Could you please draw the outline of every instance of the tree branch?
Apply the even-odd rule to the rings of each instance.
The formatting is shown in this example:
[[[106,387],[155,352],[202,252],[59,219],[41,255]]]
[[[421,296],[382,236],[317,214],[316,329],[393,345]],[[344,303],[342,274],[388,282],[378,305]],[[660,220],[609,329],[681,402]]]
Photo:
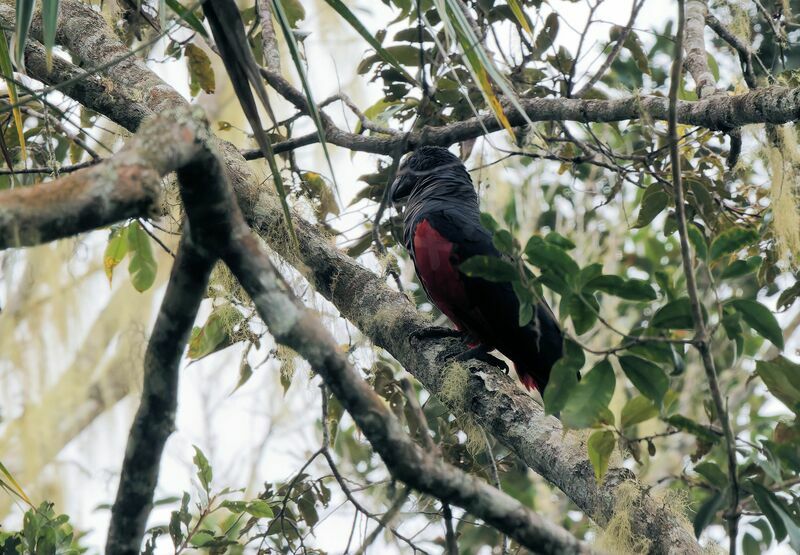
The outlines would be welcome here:
[[[686,213],[682,182],[681,164],[677,126],[677,97],[680,86],[682,72],[684,28],[684,0],[679,0],[678,27],[675,42],[675,50],[670,79],[669,101],[670,105],[668,126],[674,197],[682,260],[688,296],[690,301],[695,332],[694,344],[700,353],[717,415],[724,432],[728,459],[728,471],[731,493],[730,510],[727,516],[729,527],[730,546],[729,550],[731,555],[736,555],[737,541],[739,490],[734,436],[729,418],[720,390],[716,369],[710,347],[710,340],[697,287],[691,250],[688,238]]]
[[[238,151],[230,144],[218,140],[217,146],[224,153],[227,170],[248,220],[278,253],[302,272],[317,289],[378,346],[386,349],[434,395],[438,395],[447,376],[445,358],[460,349],[457,340],[423,341],[412,345],[408,339],[410,334],[427,326],[427,322],[402,295],[388,288],[382,280],[330,245],[329,240],[296,214],[294,219],[300,243],[300,252],[295,250],[287,237],[278,200],[270,190],[263,190]],[[655,553],[700,553],[700,548],[679,517],[666,510],[636,483],[630,470],[618,467],[610,469],[602,486],[596,483],[583,438],[571,433],[565,433],[557,420],[545,417],[541,408],[508,377],[477,361],[470,361],[467,365],[471,371],[464,391],[462,408],[529,466],[559,488],[602,527],[614,514],[618,486],[626,484],[641,488],[634,507],[626,507],[634,531],[651,539]],[[130,96],[133,107],[129,113],[117,113],[115,121],[126,121],[132,131],[141,123],[143,114],[163,110],[165,106],[184,106],[185,102],[180,96],[165,90],[166,86],[144,67],[128,65],[129,71],[119,68],[104,79],[114,90]],[[110,44],[114,35],[95,21],[81,30],[88,43]],[[108,62],[109,51],[120,57],[119,47],[83,49],[80,43],[75,46],[83,56],[97,57],[89,66]],[[90,8],[72,0],[63,0],[62,15],[79,10],[87,11],[80,18],[100,18]],[[475,123],[474,119],[443,131],[450,137],[462,136]],[[604,101],[562,100],[574,111],[592,105],[608,106]],[[102,105],[95,96],[76,96],[78,100],[102,112]],[[618,103],[620,111],[637,111],[637,101],[625,100]],[[785,96],[778,111],[790,111]],[[70,33],[59,39],[71,43]],[[656,105],[663,106],[664,99],[653,99]],[[302,139],[308,145],[317,139]],[[551,104],[557,99],[540,99]]]
[[[753,68],[753,52],[749,45],[726,27],[713,15],[707,13],[706,18],[706,23],[716,34],[733,48],[738,54],[743,71],[744,78],[746,83],[751,90],[757,88],[757,82]]]
[[[189,229],[185,229],[172,270],[170,281],[145,354],[143,391],[140,404],[130,432],[115,502],[111,511],[111,520],[105,553],[116,555],[135,555],[139,553],[147,519],[153,504],[153,497],[158,478],[161,457],[165,443],[174,430],[180,359],[187,341],[200,304],[204,296],[209,277],[215,260],[196,245]]]
[[[704,36],[705,21],[708,10],[706,0],[687,0],[685,11],[685,38],[684,42],[685,58],[685,65],[695,82],[698,98],[704,98],[717,93],[716,81],[708,65]]]

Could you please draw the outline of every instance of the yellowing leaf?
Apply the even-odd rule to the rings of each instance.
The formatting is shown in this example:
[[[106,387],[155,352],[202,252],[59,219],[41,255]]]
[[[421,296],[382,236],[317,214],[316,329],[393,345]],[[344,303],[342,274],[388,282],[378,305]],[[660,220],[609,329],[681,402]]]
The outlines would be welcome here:
[[[214,93],[215,89],[215,77],[210,60],[206,53],[200,48],[192,44],[187,44],[184,50],[187,60],[188,68],[191,80],[190,85],[190,92],[192,96],[198,95],[201,89],[208,94]]]
[[[508,4],[512,12],[516,18],[522,28],[527,32],[529,36],[533,37],[533,32],[529,25],[519,0],[508,0]]]
[[[104,269],[110,284],[112,283],[113,273],[114,269],[124,258],[128,251],[127,227],[123,227],[112,231],[104,255],[103,261]]]

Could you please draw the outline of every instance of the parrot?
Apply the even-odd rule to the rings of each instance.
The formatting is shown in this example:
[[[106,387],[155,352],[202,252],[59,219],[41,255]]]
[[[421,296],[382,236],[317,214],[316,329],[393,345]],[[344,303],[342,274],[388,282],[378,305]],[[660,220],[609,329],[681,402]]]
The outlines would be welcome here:
[[[548,305],[542,300],[537,304],[532,321],[524,326],[519,325],[520,302],[510,282],[494,282],[467,275],[459,269],[460,264],[476,255],[503,257],[492,242],[492,234],[481,223],[478,197],[470,176],[461,160],[446,148],[434,146],[421,146],[408,155],[399,168],[389,191],[390,201],[399,212],[404,205],[402,241],[412,260],[418,277],[430,301],[450,319],[457,329],[450,332],[465,336],[470,348],[459,356],[460,360],[477,358],[503,368],[506,364],[488,353],[496,349],[512,361],[519,379],[528,390],[536,389],[543,394],[553,365],[562,356],[563,342],[561,329]],[[434,328],[432,335],[448,335],[444,329]]]

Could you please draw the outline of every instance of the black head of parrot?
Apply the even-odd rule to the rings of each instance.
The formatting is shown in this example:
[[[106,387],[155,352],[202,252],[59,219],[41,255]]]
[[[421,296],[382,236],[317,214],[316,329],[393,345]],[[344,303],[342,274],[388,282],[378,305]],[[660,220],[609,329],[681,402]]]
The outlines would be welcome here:
[[[462,180],[466,179],[467,184],[472,187],[471,181],[461,160],[445,148],[434,146],[424,146],[416,150],[405,159],[398,170],[397,177],[391,186],[390,193],[390,199],[394,205],[402,204],[412,196],[443,178],[456,175]]]

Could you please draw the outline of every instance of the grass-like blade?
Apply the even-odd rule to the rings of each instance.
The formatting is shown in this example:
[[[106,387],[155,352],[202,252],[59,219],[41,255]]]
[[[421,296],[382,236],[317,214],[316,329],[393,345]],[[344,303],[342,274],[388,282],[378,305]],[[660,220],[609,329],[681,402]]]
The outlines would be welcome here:
[[[23,160],[27,158],[24,132],[22,121],[21,111],[19,105],[19,99],[14,78],[13,66],[8,46],[8,42],[4,31],[0,28],[0,70],[6,83],[12,107],[12,112],[14,121],[18,136],[21,152],[21,156]]]
[[[507,0],[509,7],[522,28],[527,32],[529,36],[533,37],[533,33],[531,28],[525,15],[521,3],[517,0]]]
[[[300,77],[301,83],[305,94],[309,112],[315,124],[322,148],[328,164],[339,204],[342,204],[336,179],[325,136],[325,129],[307,77],[299,51],[297,43],[285,11],[280,0],[272,0],[273,9],[286,41],[293,61]]]
[[[52,70],[52,51],[55,44],[59,4],[59,0],[42,0],[43,43],[44,43],[46,55],[46,66],[48,71]]]
[[[506,78],[497,68],[480,43],[464,13],[458,0],[434,0],[447,33],[454,41],[460,44],[467,62],[466,64],[473,78],[480,86],[483,94],[498,120],[514,138],[513,131],[491,86],[494,83],[528,123],[532,123],[521,105],[513,88]],[[481,78],[482,71],[487,74],[491,81]]]
[[[18,483],[4,465],[0,461],[0,475],[4,476],[5,480],[0,478],[0,487],[7,490],[16,495],[32,507],[34,506],[32,502]]]
[[[258,95],[265,107],[268,107],[268,97],[247,40],[238,8],[233,0],[214,0],[204,3],[204,11],[222,59],[242,108],[255,136],[256,141],[270,168],[280,200],[290,236],[296,245],[298,244],[288,205],[286,192],[270,141],[261,123],[251,85]]]
[[[368,30],[345,4],[340,0],[326,0],[327,4],[330,6],[358,32],[376,52],[382,59],[391,65],[405,77],[411,84],[417,84],[415,79],[404,69],[398,60],[381,45],[375,37],[373,32]]]
[[[194,13],[182,6],[178,0],[164,0],[167,6],[176,14],[193,30],[205,38],[208,38],[208,33],[200,20]],[[159,14],[164,13],[160,9]]]
[[[14,43],[14,58],[18,68],[24,71],[24,49],[34,12],[35,0],[16,0],[16,13]]]

